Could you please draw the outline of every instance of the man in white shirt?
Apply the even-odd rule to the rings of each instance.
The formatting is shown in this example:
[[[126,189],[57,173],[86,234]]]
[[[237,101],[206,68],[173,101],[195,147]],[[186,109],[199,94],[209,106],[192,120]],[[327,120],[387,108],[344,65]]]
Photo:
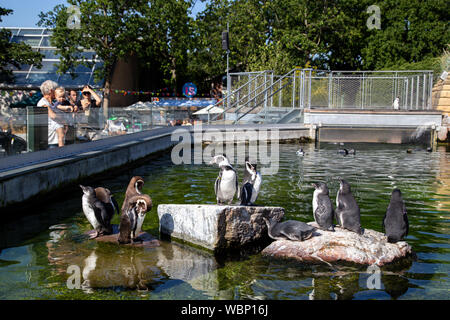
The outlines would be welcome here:
[[[51,148],[56,147],[60,147],[64,146],[64,129],[65,119],[56,113],[52,108],[52,102],[55,97],[55,89],[59,86],[56,82],[49,80],[42,82],[40,89],[43,96],[36,106],[41,107],[46,107],[48,111],[48,147]]]

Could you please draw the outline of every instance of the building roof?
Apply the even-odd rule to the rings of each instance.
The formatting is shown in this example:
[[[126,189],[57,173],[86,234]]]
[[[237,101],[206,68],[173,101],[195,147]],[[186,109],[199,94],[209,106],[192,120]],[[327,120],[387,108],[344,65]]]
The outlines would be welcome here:
[[[10,70],[12,70],[15,79],[13,83],[0,83],[4,87],[38,87],[44,80],[53,80],[62,86],[72,88],[81,87],[88,84],[94,87],[101,87],[104,81],[98,82],[94,82],[94,72],[96,68],[102,65],[102,61],[97,58],[94,51],[86,51],[81,54],[90,62],[95,62],[94,66],[90,68],[81,65],[75,68],[75,76],[74,80],[69,73],[61,75],[56,73],[57,67],[56,65],[59,61],[59,56],[57,52],[57,48],[51,46],[50,39],[52,33],[51,29],[41,28],[4,27],[12,32],[10,42],[18,43],[22,42],[31,46],[33,50],[42,53],[44,56],[42,60],[42,68],[38,69],[35,65],[23,65],[18,68],[11,66]]]

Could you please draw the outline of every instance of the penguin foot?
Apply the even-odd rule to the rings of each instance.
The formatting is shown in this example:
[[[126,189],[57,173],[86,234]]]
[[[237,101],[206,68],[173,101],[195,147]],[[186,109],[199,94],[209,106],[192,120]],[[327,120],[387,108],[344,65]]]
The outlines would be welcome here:
[[[334,227],[332,226],[328,228],[327,231],[334,232],[335,232]]]
[[[98,237],[99,236],[99,232],[97,231],[92,235],[90,235],[90,239],[94,239]]]

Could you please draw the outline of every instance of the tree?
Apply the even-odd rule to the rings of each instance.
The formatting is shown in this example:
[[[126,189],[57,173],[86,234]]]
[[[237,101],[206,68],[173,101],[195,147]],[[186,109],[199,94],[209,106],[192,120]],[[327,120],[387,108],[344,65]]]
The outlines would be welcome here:
[[[10,80],[12,73],[10,67],[11,65],[17,68],[19,68],[21,64],[32,64],[39,68],[42,67],[41,61],[43,56],[38,52],[33,51],[31,47],[24,43],[10,43],[11,36],[11,32],[9,30],[1,28],[0,31],[0,74]],[[13,12],[12,10],[3,8],[0,7],[0,22],[2,21],[1,16],[9,15]]]
[[[51,39],[52,45],[56,46],[61,57],[58,69],[60,73],[74,72],[75,67],[81,64],[91,67],[91,63],[86,60],[81,53],[86,50],[93,50],[103,62],[102,67],[98,68],[95,75],[96,79],[104,79],[103,98],[104,115],[108,117],[108,110],[112,78],[114,66],[118,60],[122,59],[126,60],[140,46],[139,42],[145,34],[146,26],[142,13],[148,1],[138,0],[131,1],[123,0],[68,0],[69,5],[76,5],[79,9],[79,17],[80,21],[79,28],[68,28],[67,23],[71,13],[65,5],[58,5],[52,11],[45,13],[41,12],[39,25],[54,29]]]

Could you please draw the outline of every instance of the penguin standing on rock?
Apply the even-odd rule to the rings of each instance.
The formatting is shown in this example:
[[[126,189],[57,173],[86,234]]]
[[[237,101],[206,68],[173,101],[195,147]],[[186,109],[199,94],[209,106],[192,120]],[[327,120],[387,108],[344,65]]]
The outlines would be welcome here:
[[[119,233],[118,242],[121,244],[125,244],[139,241],[138,237],[142,230],[142,226],[147,212],[151,210],[152,206],[152,201],[149,195],[143,194],[137,194],[128,199],[128,203],[126,209],[122,211],[121,219],[119,227]]]
[[[217,164],[220,169],[219,175],[215,182],[215,191],[217,202],[217,204],[231,204],[236,193],[239,195],[238,180],[236,172],[229,162],[225,155],[215,155],[209,164]]]
[[[253,206],[258,196],[259,191],[262,180],[261,174],[257,170],[256,164],[252,165],[247,159],[245,165],[244,177],[242,187],[240,198],[241,200],[241,205],[248,206]]]
[[[334,232],[333,223],[334,212],[331,201],[329,195],[329,190],[326,183],[319,182],[311,184],[316,188],[313,195],[313,214],[315,221],[319,226],[320,230],[330,231]]]
[[[82,205],[83,211],[86,217],[97,233],[91,238],[95,238],[101,235],[106,235],[112,233],[111,219],[114,214],[114,205],[110,201],[104,202],[100,200],[97,196],[95,190],[89,186],[85,186],[79,185],[83,191],[82,201]],[[110,195],[105,199],[110,200]]]
[[[409,224],[407,215],[407,211],[403,200],[401,191],[398,189],[394,189],[391,196],[390,202],[385,215],[383,219],[382,227],[388,240],[388,242],[393,243],[403,240],[408,234],[409,228]]]
[[[109,189],[102,187],[98,187],[94,189],[96,196],[99,200],[105,203],[111,203],[115,212],[117,212],[118,215],[120,215],[119,211],[119,207],[117,202]]]
[[[151,210],[152,206],[152,201],[149,195],[142,194],[144,179],[139,176],[133,176],[128,184],[121,212],[121,219],[119,227],[119,236],[118,241],[122,244],[130,243],[132,240],[136,241],[142,229],[142,226],[147,212]]]
[[[130,181],[127,187],[124,200],[122,206],[122,210],[121,208],[122,213],[126,210],[129,203],[129,201],[133,196],[141,194],[141,190],[142,190],[144,184],[144,180],[142,177],[138,176],[133,176]]]
[[[360,221],[360,209],[356,201],[353,196],[351,191],[350,184],[344,180],[340,180],[340,188],[337,194],[336,201],[336,208],[335,212],[337,221],[340,226],[341,227],[357,233],[362,234],[361,226]]]

